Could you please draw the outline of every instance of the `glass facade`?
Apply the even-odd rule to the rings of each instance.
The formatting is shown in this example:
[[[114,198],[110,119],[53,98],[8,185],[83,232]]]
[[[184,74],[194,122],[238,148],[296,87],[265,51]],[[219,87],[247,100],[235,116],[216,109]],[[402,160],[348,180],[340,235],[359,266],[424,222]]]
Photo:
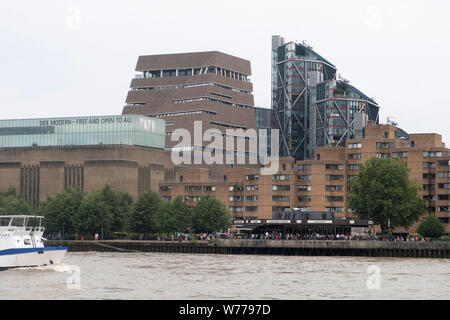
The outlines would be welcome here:
[[[0,120],[0,147],[60,146],[68,146],[73,145],[78,146],[85,145],[114,144],[135,145],[163,149],[165,146],[165,120],[137,115],[113,115],[112,116],[78,117],[24,119]]]
[[[275,125],[280,131],[280,156],[291,156],[298,160],[314,158],[315,148],[319,146],[328,146],[345,145],[345,141],[352,138],[359,138],[363,136],[363,129],[368,120],[372,120],[377,124],[379,107],[376,102],[351,85],[346,81],[337,80],[337,68],[321,56],[305,43],[301,44],[292,42],[284,43],[279,36],[273,36],[272,41],[272,108],[274,112]]]

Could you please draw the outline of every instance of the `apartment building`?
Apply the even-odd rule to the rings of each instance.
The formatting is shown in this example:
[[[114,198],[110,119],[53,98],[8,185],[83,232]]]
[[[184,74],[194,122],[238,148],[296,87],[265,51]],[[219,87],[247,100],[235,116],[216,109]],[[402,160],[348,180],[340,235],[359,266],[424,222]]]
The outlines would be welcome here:
[[[293,158],[280,158],[279,172],[272,175],[261,175],[259,169],[251,168],[236,168],[224,170],[222,179],[211,179],[209,169],[177,168],[177,173],[172,180],[160,184],[159,190],[165,200],[172,200],[177,196],[182,196],[187,203],[193,205],[203,196],[214,196],[225,202],[235,219],[271,219],[273,214],[296,208],[319,212],[332,212],[338,218],[350,218],[355,217],[348,207],[348,181],[358,174],[360,167],[371,158],[400,158],[410,170],[410,178],[421,187],[420,195],[428,201],[428,212],[435,214],[445,227],[446,233],[450,232],[449,218],[450,206],[450,151],[442,142],[442,137],[437,134],[410,134],[408,141],[402,130],[392,125],[377,125],[369,121],[365,129],[365,138],[347,140],[346,147],[317,147],[315,160],[297,161]],[[415,229],[416,225],[409,232]]]

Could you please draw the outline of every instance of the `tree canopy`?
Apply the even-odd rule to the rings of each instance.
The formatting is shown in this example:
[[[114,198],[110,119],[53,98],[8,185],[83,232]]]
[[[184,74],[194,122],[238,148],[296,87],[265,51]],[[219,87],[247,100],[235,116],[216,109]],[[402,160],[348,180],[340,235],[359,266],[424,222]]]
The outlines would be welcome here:
[[[369,160],[360,168],[359,175],[353,178],[349,182],[349,206],[359,218],[370,219],[376,224],[380,225],[383,233],[389,233],[392,228],[399,227],[403,227],[407,229],[423,215],[426,211],[427,203],[418,195],[419,187],[410,181],[408,175],[408,170],[404,163],[398,159],[385,159],[373,158]]]
[[[83,233],[108,233],[116,231],[123,231],[126,220],[128,217],[132,207],[132,198],[128,193],[111,189],[108,185],[100,189],[86,195],[80,204],[78,210],[73,217],[73,225],[76,232]]]
[[[424,237],[434,238],[438,238],[444,235],[445,231],[444,227],[440,221],[439,221],[435,216],[431,215],[430,216],[423,220],[419,226],[417,232]]]
[[[135,203],[132,209],[131,214],[129,218],[129,227],[131,231],[136,232],[143,234],[147,238],[149,233],[153,231],[152,227],[154,223],[153,220],[158,211],[162,201],[160,196],[157,192],[149,191],[142,194]]]
[[[26,201],[18,196],[14,187],[10,186],[6,192],[0,192],[0,215],[9,215],[24,214],[28,214],[32,213],[33,209],[31,205]]]
[[[41,202],[38,212],[45,217],[44,222],[47,231],[54,232],[61,232],[62,235],[67,234],[73,234],[75,230],[73,222],[73,218],[77,213],[84,197],[84,193],[78,188],[68,188],[61,193],[56,195],[55,197],[48,197],[45,201]]]
[[[191,225],[192,214],[192,209],[187,205],[183,201],[181,196],[179,196],[172,202],[162,202],[154,218],[154,222],[153,226],[155,231],[159,233],[180,233],[185,232],[189,229]]]
[[[206,197],[200,199],[194,209],[193,221],[194,227],[195,232],[200,233],[207,233],[223,231],[224,233],[231,226],[231,222],[232,218],[230,213],[227,209],[225,204],[218,199],[213,197]]]

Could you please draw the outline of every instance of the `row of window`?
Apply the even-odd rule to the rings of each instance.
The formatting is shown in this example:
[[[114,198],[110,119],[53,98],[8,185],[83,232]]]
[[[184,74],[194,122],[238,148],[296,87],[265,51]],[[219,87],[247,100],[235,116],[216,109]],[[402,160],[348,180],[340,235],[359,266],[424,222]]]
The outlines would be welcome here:
[[[446,194],[444,195],[439,195],[437,196],[439,201],[446,201],[450,200],[450,195]],[[423,199],[428,201],[432,202],[436,201],[436,195],[429,195],[427,196],[423,196]]]
[[[358,149],[362,148],[362,144],[360,143],[351,143],[353,144],[348,144],[347,147],[349,149]]]
[[[395,143],[391,142],[387,143],[388,142],[377,142],[376,144],[376,148],[382,148],[384,149],[389,148],[393,148],[395,147]]]
[[[245,207],[239,206],[230,206],[229,209],[229,211],[234,213],[239,212],[243,212],[244,208]],[[246,206],[245,209],[246,212],[256,212],[258,209],[258,207],[256,206]]]
[[[160,90],[167,90],[185,88],[189,88],[205,86],[212,86],[222,88],[236,92],[248,94],[251,94],[251,92],[246,90],[239,89],[227,86],[213,82],[202,82],[204,83],[199,83],[184,85],[173,85],[155,86],[135,87],[131,88],[131,91],[139,91]]]
[[[194,98],[191,98],[174,100],[173,103],[185,103],[189,102],[208,101],[215,102],[224,104],[229,105],[235,107],[239,107],[244,108],[251,109],[254,107],[247,105],[239,104],[232,102],[214,98],[210,97],[198,97]]]
[[[435,189],[435,184],[423,184],[423,190],[428,191],[434,191]],[[439,183],[438,185],[438,189],[450,189],[450,183]]]
[[[201,114],[216,115],[217,113],[212,111],[206,110],[191,110],[193,111],[174,112],[162,114],[153,114],[149,116],[154,117],[160,118],[161,117],[182,116],[196,114]]]
[[[344,201],[344,197],[342,196],[325,196],[325,201],[328,202],[342,202]],[[275,201],[289,202],[290,201],[290,197],[288,196],[272,196],[272,200]],[[298,196],[298,201],[301,202],[311,202],[311,196]]]
[[[450,172],[438,172],[438,178],[446,178],[450,177]]]
[[[423,152],[423,157],[429,157],[433,158],[436,157],[440,157],[442,156],[442,152],[436,152],[432,151],[428,152],[427,151]]]
[[[187,76],[207,74],[215,74],[245,82],[249,81],[247,75],[223,68],[214,66],[207,66],[209,67],[187,68],[172,69],[158,70],[145,70],[138,74],[136,74],[136,78],[157,78],[162,77],[183,76]]]
[[[202,190],[205,192],[212,192],[216,191],[216,186],[185,186],[185,192],[201,192]],[[325,191],[344,191],[344,185],[325,185]],[[288,185],[273,185],[272,188],[273,191],[290,191],[292,186]],[[258,191],[260,186],[256,185],[249,185],[245,187],[246,191]],[[307,185],[298,186],[298,191],[310,191],[312,190],[311,186]],[[242,191],[245,189],[241,186],[230,186],[228,191]],[[161,186],[159,191],[165,192],[169,191],[173,188],[170,186]],[[252,201],[257,201],[257,195],[255,200],[254,198]]]

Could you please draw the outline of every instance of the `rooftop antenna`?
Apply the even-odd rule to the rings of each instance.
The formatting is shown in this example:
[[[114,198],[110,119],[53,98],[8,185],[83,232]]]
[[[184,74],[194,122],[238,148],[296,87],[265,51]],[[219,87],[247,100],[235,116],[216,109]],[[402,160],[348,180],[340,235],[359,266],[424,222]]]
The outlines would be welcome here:
[[[306,40],[303,40],[302,43],[303,45],[310,49],[313,49],[313,47],[308,44]]]
[[[396,126],[398,125],[398,123],[390,119],[394,118],[396,117],[387,117],[387,123],[391,125]]]

